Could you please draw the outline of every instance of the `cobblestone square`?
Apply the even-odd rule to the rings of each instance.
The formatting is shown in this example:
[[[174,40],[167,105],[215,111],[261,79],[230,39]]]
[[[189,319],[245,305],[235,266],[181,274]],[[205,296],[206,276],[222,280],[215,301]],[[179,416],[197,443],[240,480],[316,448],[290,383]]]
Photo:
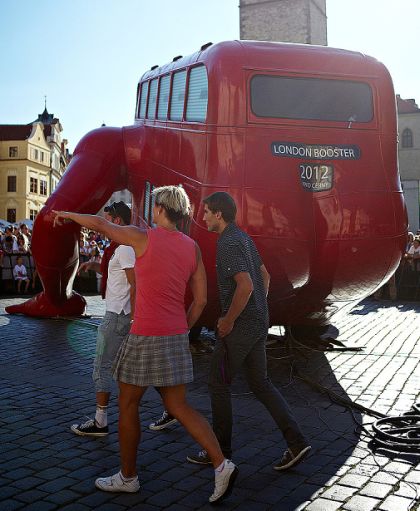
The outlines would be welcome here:
[[[359,510],[406,511],[420,508],[420,457],[377,449],[372,453],[370,439],[359,425],[370,426],[376,419],[357,409],[350,410],[308,384],[307,379],[315,381],[340,396],[387,415],[401,415],[419,401],[420,304],[366,300],[333,322],[346,347],[364,347],[362,351],[316,351],[301,346],[290,352],[281,341],[267,346],[270,376],[289,402],[313,447],[311,456],[293,470],[279,474],[271,468],[285,450],[284,441],[264,409],[253,397],[241,376],[233,383],[234,405],[234,459],[240,471],[232,496],[222,505],[221,509],[298,511]],[[95,347],[96,328],[103,313],[103,302],[95,295],[87,298],[90,317],[77,320],[43,320],[5,314],[4,307],[22,299],[10,298],[0,300],[0,511],[23,509],[80,511],[94,509],[114,511],[136,509],[143,511],[208,509],[207,500],[213,489],[212,470],[189,464],[185,457],[199,448],[178,425],[167,431],[151,432],[146,426],[163,412],[159,396],[152,388],[146,393],[141,412],[143,432],[138,458],[141,491],[137,494],[107,494],[95,489],[94,478],[113,473],[119,468],[117,428],[118,411],[115,391],[109,411],[110,433],[107,437],[94,439],[75,436],[69,429],[72,423],[94,413],[94,392],[91,380],[91,370]],[[189,388],[189,401],[210,419],[210,405],[206,384],[210,354],[193,354],[195,381]]]

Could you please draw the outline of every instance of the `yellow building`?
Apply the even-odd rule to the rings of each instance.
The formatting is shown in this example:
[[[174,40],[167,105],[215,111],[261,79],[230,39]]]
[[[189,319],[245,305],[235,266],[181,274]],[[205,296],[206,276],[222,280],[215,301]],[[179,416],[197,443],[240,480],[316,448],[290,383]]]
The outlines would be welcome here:
[[[14,223],[27,219],[33,220],[57,185],[66,167],[68,156],[66,148],[66,140],[62,141],[60,133],[62,129],[58,120],[45,109],[43,114],[39,115],[37,121],[27,125],[0,125],[0,218],[10,223]]]

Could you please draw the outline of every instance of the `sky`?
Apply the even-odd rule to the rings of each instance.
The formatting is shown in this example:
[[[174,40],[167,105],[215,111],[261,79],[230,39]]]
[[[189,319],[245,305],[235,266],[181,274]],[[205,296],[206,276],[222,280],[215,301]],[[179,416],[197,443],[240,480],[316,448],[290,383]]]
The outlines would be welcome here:
[[[35,120],[44,109],[44,97],[46,97],[48,111],[59,118],[63,127],[63,137],[68,139],[71,152],[84,134],[104,123],[109,126],[122,126],[133,124],[137,84],[141,75],[153,65],[168,63],[175,55],[188,55],[198,50],[203,43],[239,39],[239,0],[72,0],[65,2],[54,0],[0,0],[0,124],[26,124]],[[327,0],[328,34],[328,45],[363,52],[376,58],[387,66],[393,78],[395,91],[405,98],[415,98],[420,104],[420,76],[418,35],[420,31],[420,0]]]

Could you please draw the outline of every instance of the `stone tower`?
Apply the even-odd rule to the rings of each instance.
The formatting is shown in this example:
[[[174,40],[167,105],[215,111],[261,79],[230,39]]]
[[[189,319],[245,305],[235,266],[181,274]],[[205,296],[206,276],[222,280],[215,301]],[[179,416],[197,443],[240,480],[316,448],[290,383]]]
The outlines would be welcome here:
[[[279,41],[323,45],[327,45],[327,29],[326,0],[240,0],[240,39],[252,40]]]

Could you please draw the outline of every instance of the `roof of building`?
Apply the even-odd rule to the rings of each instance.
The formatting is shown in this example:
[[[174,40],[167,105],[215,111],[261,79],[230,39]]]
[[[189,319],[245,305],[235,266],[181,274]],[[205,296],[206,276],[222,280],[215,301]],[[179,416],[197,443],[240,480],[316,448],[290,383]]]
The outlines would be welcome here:
[[[0,141],[13,140],[24,140],[28,139],[32,131],[32,124],[26,125],[10,125],[4,124],[0,126]]]
[[[38,115],[38,118],[30,124],[33,124],[33,122],[42,122],[45,126],[54,123],[54,121],[59,122],[57,121],[59,120],[54,118],[54,114],[50,114],[45,106],[43,113]]]
[[[45,137],[51,136],[52,130],[52,125],[58,124],[59,129],[61,132],[61,127],[59,119],[55,118],[54,114],[50,114],[45,106],[43,113],[38,115],[37,119],[27,124],[6,124],[0,125],[0,141],[13,140],[24,140],[28,139],[32,131],[34,123],[41,122],[43,125],[43,131]]]
[[[402,99],[398,93],[396,97],[397,103],[397,109],[399,114],[410,113],[419,113],[420,111],[420,110],[414,99]]]

